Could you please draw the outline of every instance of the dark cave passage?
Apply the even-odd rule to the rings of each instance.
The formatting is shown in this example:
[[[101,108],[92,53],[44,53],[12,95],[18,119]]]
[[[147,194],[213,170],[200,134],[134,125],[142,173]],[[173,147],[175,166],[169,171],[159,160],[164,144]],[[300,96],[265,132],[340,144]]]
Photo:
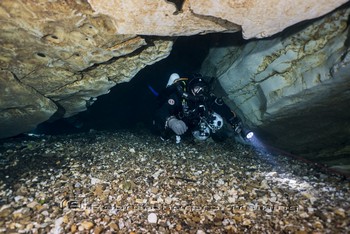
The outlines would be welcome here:
[[[199,72],[202,64],[208,54],[210,49],[215,47],[219,48],[248,43],[248,41],[244,40],[238,32],[234,34],[212,34],[200,36],[182,37],[177,38],[170,54],[167,58],[160,61],[143,69],[129,82],[119,84],[112,88],[109,94],[99,96],[95,102],[85,111],[72,117],[51,122],[47,121],[39,125],[33,133],[48,135],[67,134],[85,132],[92,130],[103,131],[114,131],[122,129],[146,129],[152,132],[152,123],[154,111],[156,104],[156,97],[152,92],[149,87],[151,87],[158,92],[165,88],[171,73],[177,73],[184,77],[188,77]],[[307,144],[306,147],[300,147],[298,152],[296,148],[298,145],[296,141],[289,145],[291,137],[286,137],[287,145],[283,147],[276,145],[274,141],[269,139],[269,135],[261,128],[257,129],[252,129],[260,141],[258,145],[268,145],[296,155],[301,155],[301,150],[304,157],[312,161],[330,166],[336,166],[334,169],[347,172],[348,169],[343,169],[342,164],[339,160],[339,153],[333,161],[332,147],[338,145],[343,144],[345,149],[349,138],[336,137],[329,140],[325,139],[326,145],[331,149],[326,152],[315,152],[315,147],[323,148],[316,144]],[[294,126],[289,128],[297,129],[305,120],[305,112],[298,123],[296,116],[290,116],[291,120],[287,123],[283,121],[277,124],[275,123],[265,128],[271,132],[273,128],[280,130],[279,126],[285,127]],[[348,152],[344,151],[344,156],[340,155],[347,166],[348,164]],[[306,128],[299,130],[301,140],[305,139],[304,132]],[[310,113],[309,123],[312,123],[314,113]],[[327,113],[336,113],[337,106],[335,110],[329,112],[330,108],[326,109]],[[322,114],[317,117],[323,119],[326,115]],[[277,140],[278,131],[273,137]],[[328,128],[323,128],[328,132]]]
[[[99,96],[95,102],[87,110],[72,117],[51,122],[48,121],[39,125],[35,131],[37,134],[63,134],[89,131],[90,129],[99,130],[111,130],[133,128],[138,126],[149,127],[152,120],[153,111],[155,107],[156,99],[149,86],[158,92],[164,89],[171,73],[177,73],[183,76],[187,77],[199,72],[202,63],[209,51],[210,47],[223,46],[228,43],[234,43],[242,40],[241,35],[237,33],[235,34],[212,34],[200,36],[182,37],[177,38],[175,42],[171,53],[167,58],[160,61],[143,69],[129,82],[119,84],[112,88],[109,94]]]

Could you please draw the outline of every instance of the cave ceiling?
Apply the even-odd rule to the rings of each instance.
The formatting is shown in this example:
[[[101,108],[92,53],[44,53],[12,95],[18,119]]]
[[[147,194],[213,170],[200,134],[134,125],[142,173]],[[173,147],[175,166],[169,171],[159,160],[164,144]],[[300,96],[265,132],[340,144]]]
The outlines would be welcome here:
[[[1,0],[0,5],[0,43],[0,138],[9,137],[32,129],[39,124],[55,116],[61,118],[72,116],[84,110],[99,96],[107,93],[116,84],[129,81],[143,68],[167,57],[171,51],[176,36],[187,36],[217,32],[229,33],[241,31],[244,39],[269,37],[298,22],[322,16],[347,2],[339,0],[315,1],[307,1],[247,0],[243,1],[219,0],[198,1],[194,0],[175,1],[159,0],[117,0],[113,1],[87,0],[46,1],[38,0]]]

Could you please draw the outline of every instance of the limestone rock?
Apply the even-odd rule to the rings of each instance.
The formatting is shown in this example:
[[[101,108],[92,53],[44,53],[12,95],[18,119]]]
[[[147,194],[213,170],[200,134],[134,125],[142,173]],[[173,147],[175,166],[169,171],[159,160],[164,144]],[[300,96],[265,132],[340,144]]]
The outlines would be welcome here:
[[[232,107],[241,112],[251,126],[259,126],[264,141],[277,147],[297,153],[303,153],[314,152],[309,156],[315,158],[316,152],[328,147],[329,151],[318,155],[331,156],[349,143],[349,124],[350,114],[347,110],[350,99],[350,58],[347,43],[349,32],[348,26],[349,8],[344,8],[320,20],[304,25],[302,29],[293,28],[271,39],[249,41],[243,46],[234,46],[227,48],[212,49],[206,61],[202,67],[202,73],[217,76],[230,101]]]
[[[57,118],[69,117],[84,110],[95,101],[97,97],[108,92],[117,83],[126,82],[133,78],[139,70],[168,56],[171,50],[174,38],[155,36],[170,36],[203,34],[213,32],[236,32],[243,29],[244,38],[268,36],[280,31],[291,24],[322,15],[345,2],[344,0],[315,2],[287,1],[276,4],[276,1],[230,1],[226,0],[201,2],[196,0],[173,1],[155,0],[105,1],[97,0],[48,1],[1,0],[0,5],[0,42],[0,70],[5,72],[1,77],[2,89],[8,90],[7,97],[12,96],[11,105],[7,98],[0,101],[5,105],[0,105],[0,137],[5,137],[29,130],[53,115]],[[28,103],[34,103],[36,108],[22,109]],[[15,79],[9,79],[9,74],[13,74]],[[11,106],[11,111],[6,106]],[[33,93],[28,97],[28,93]]]
[[[70,1],[66,2],[58,1],[17,1],[5,0],[0,2],[0,10],[1,30],[0,39],[1,43],[0,52],[0,69],[13,74],[17,78],[9,83],[9,79],[1,78],[2,88],[10,87],[17,82],[21,84],[21,88],[7,89],[14,92],[6,96],[12,96],[11,112],[6,105],[0,105],[1,137],[11,136],[32,129],[38,124],[46,120],[53,114],[59,118],[72,116],[84,110],[95,101],[98,96],[108,93],[110,88],[118,83],[129,81],[139,70],[164,58],[169,55],[173,44],[172,40],[146,39],[136,35],[117,35],[112,21],[105,16],[95,14],[86,1]],[[23,108],[28,103],[36,103],[36,107],[24,112]],[[27,116],[25,121],[18,119],[20,115]],[[21,110],[21,114],[14,114],[14,109]],[[36,95],[29,95],[28,92],[34,92]],[[42,110],[37,104],[41,102]],[[0,102],[5,103],[4,98]],[[44,105],[42,100],[46,100]]]
[[[312,19],[324,15],[329,12],[347,2],[344,0],[325,0],[317,1],[289,0],[280,1],[276,0],[245,0],[241,1],[223,0],[213,0],[203,1],[191,0],[191,8],[196,15],[203,15],[221,19],[240,26],[242,30],[243,37],[247,39],[252,38],[261,38],[268,37],[282,31],[286,28],[297,23],[308,19]]]
[[[115,26],[115,30],[120,34],[160,35],[165,36],[173,36],[202,34],[212,32],[223,32],[225,31],[236,32],[240,30],[240,26],[218,18],[202,16],[194,14],[191,6],[193,2],[188,0],[183,1],[143,0],[135,0],[125,1],[119,0],[115,1],[97,0],[88,0],[94,10],[98,13],[109,16],[113,21]]]
[[[5,71],[0,71],[0,130],[0,138],[11,136],[31,130],[36,127],[37,124],[46,120],[57,110],[57,106],[49,99],[43,96],[32,88],[22,83],[9,72]]]
[[[191,35],[212,32],[233,32],[241,30],[245,38],[258,38],[267,37],[279,32],[292,25],[305,20],[319,17],[329,12],[347,2],[346,0],[325,0],[319,1],[287,0],[283,1],[269,0],[262,0],[258,1],[254,0],[235,1],[229,0],[208,0],[204,1],[192,0],[177,1],[133,0],[126,1],[120,0],[115,1],[101,0],[88,0],[94,10],[99,13],[107,15],[112,18],[117,32],[123,34],[162,35],[166,36]]]

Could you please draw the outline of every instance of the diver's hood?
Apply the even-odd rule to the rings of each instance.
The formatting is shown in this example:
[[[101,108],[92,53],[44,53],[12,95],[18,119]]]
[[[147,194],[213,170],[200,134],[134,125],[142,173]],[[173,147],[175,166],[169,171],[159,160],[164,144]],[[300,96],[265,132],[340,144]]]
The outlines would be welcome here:
[[[168,82],[166,86],[167,87],[168,87],[174,83],[174,81],[180,78],[179,74],[175,73],[174,73],[170,75]]]

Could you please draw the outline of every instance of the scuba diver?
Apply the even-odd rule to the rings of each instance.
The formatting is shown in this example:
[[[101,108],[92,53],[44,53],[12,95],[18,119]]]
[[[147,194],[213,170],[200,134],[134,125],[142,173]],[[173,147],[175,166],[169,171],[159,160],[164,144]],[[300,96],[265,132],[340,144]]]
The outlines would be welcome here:
[[[196,76],[192,79],[186,78],[182,78],[176,73],[172,73],[166,87],[158,97],[158,107],[155,113],[153,124],[157,132],[163,140],[169,139],[170,135],[176,135],[176,143],[180,142],[182,136],[191,131],[194,138],[198,140],[207,140],[210,136],[214,140],[222,140],[227,137],[220,131],[224,124],[223,117],[238,135],[242,132],[241,122],[235,113],[226,105],[222,99],[217,97],[210,92],[208,83],[204,80],[202,76]]]

